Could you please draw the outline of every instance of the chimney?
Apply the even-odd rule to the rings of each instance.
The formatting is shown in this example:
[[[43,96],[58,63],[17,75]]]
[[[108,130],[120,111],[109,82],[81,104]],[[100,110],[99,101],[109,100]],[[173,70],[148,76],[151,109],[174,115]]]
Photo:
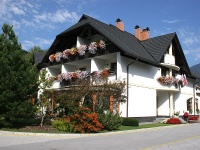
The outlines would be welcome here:
[[[124,31],[124,23],[122,22],[123,21],[118,18],[116,21],[116,27],[122,31]]]
[[[141,29],[140,28],[137,24],[135,27],[135,37],[139,39],[140,40]]]
[[[145,29],[141,30],[137,24],[135,27],[135,37],[142,41],[148,39],[149,39],[149,33],[150,29],[148,27]]]

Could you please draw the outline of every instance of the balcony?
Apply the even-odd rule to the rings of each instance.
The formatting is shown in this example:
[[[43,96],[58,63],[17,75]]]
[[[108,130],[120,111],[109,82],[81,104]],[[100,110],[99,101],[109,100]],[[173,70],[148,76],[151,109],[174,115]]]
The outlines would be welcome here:
[[[175,65],[175,57],[173,55],[165,54],[164,59],[164,63],[161,63],[159,64],[168,68],[170,68],[174,70],[178,71],[181,69],[179,67]]]
[[[52,89],[57,89],[61,88],[61,85],[59,80],[54,80],[51,87],[49,88]]]
[[[172,77],[174,76],[168,77],[161,76],[160,78],[159,76],[158,80],[157,78],[158,84],[157,90],[161,90],[172,91],[179,91],[179,89],[185,86],[185,83],[183,79],[179,79]]]
[[[105,69],[104,70],[96,71],[89,73],[85,71],[67,72],[68,73],[59,74],[57,78],[59,80],[55,80],[50,88],[53,89],[68,87],[82,84],[84,82],[85,84],[85,82],[89,84],[96,85],[103,84],[107,82],[111,82],[116,80],[116,75],[115,71],[112,71]]]

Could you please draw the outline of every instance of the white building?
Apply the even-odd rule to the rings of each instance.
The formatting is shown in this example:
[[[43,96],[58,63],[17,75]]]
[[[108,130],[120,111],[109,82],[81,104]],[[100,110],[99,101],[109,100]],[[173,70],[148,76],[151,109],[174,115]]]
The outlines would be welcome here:
[[[124,94],[127,95],[127,99],[126,103],[121,103],[118,108],[121,112],[121,116],[138,118],[140,120],[152,120],[158,117],[169,117],[173,116],[174,112],[179,111],[181,115],[185,111],[189,111],[193,114],[197,114],[196,109],[199,109],[199,95],[196,95],[196,89],[192,86],[196,86],[196,82],[199,77],[198,75],[192,73],[189,68],[185,57],[176,33],[172,33],[152,38],[149,38],[149,28],[141,29],[135,25],[134,34],[129,33],[124,30],[124,23],[118,18],[116,22],[116,26],[106,24],[84,14],[77,23],[63,32],[57,35],[55,40],[41,62],[38,64],[38,68],[46,68],[51,76],[57,76],[63,73],[72,72],[78,69],[89,72],[98,71],[108,67],[116,72],[109,76],[109,80],[124,80],[127,84],[127,88]],[[90,54],[95,51],[86,50],[84,58],[79,58],[77,53],[73,58],[72,55],[66,59],[67,55],[63,58],[64,51],[73,47],[80,47],[80,45],[89,45],[93,42],[99,41],[102,40],[106,42],[106,48],[103,52],[97,49],[96,54]],[[61,86],[59,81],[55,81],[52,88],[60,90],[65,87]],[[194,97],[195,96],[196,101],[194,104]]]

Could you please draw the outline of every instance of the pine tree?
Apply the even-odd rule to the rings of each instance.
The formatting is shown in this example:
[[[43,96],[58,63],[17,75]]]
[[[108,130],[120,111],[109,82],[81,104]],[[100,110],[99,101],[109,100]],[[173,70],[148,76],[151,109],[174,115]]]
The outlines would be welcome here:
[[[21,46],[18,42],[18,40],[11,26],[4,24],[2,28],[3,33],[0,36],[0,125],[4,123],[8,123],[8,124],[12,123],[12,120],[18,118],[27,118],[33,115],[32,107],[28,101],[31,95],[33,95],[36,91],[37,74],[36,67],[31,64],[29,60],[25,59],[26,52],[22,50]]]

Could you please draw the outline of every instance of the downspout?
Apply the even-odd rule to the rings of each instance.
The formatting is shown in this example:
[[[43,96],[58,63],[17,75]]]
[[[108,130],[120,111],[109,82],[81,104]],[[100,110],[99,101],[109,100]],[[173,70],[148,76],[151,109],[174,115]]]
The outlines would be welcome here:
[[[195,85],[200,82],[199,80],[197,83],[196,81],[193,85],[193,92],[194,104],[194,116],[195,114],[196,110],[195,112],[196,99],[195,97],[196,93],[195,90],[196,92],[196,86]]]
[[[126,117],[128,117],[128,109],[129,95],[129,66],[133,64],[138,61],[138,57],[139,58],[138,56],[135,61],[128,64],[127,67],[127,110]]]

